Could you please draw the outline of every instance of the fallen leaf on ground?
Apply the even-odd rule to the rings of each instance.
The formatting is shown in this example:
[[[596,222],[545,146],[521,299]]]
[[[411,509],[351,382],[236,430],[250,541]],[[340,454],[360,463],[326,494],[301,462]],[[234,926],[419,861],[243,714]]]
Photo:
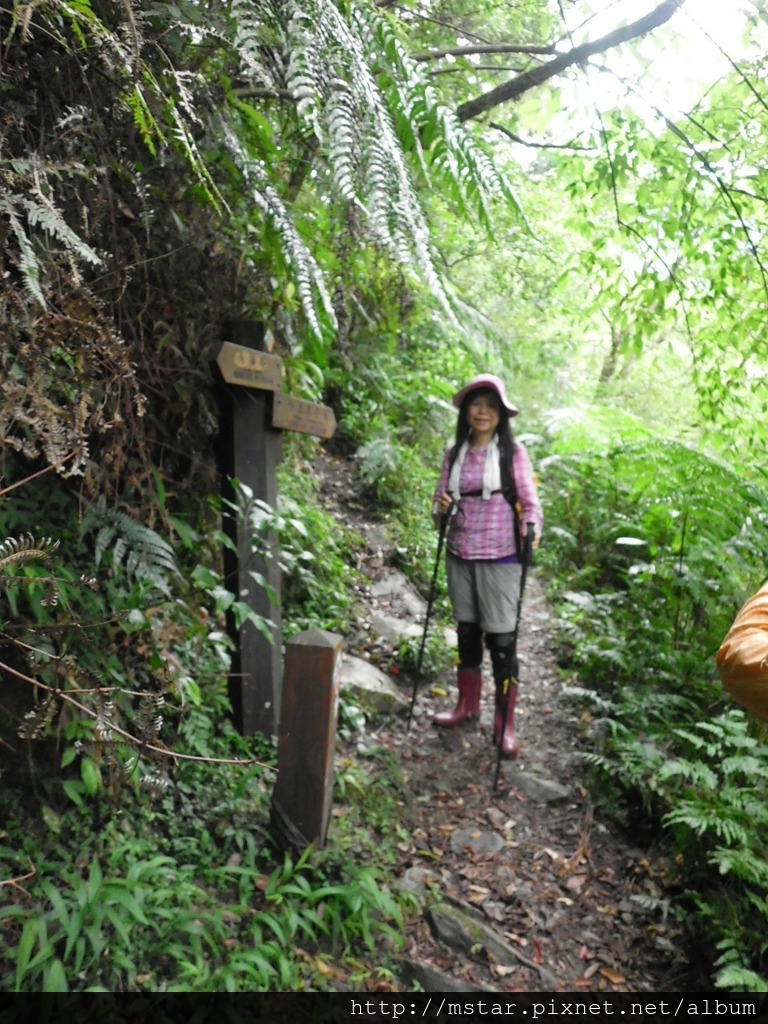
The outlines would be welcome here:
[[[620,972],[608,967],[600,967],[600,974],[613,984],[622,984],[625,982],[625,978]]]
[[[319,958],[315,958],[314,962],[314,966],[317,971],[324,976],[332,977],[334,976],[339,977],[343,976],[336,969]]]

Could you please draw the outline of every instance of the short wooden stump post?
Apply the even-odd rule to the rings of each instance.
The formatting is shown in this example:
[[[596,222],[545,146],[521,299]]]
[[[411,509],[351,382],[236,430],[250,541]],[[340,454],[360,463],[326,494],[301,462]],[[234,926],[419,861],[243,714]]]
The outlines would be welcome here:
[[[278,776],[272,799],[271,828],[274,837],[283,849],[299,853],[312,843],[318,848],[324,846],[331,810],[337,714],[341,682],[343,637],[321,630],[309,630],[299,634],[286,643],[278,751]]]

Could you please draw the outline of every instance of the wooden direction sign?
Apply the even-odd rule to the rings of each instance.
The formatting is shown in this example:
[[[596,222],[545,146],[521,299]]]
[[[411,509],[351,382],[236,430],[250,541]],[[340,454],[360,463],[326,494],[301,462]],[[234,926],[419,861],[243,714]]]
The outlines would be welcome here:
[[[282,359],[248,347],[225,341],[221,346],[216,361],[223,378],[227,383],[250,387],[268,391],[276,391],[281,387],[282,375]]]
[[[336,420],[333,411],[330,407],[295,398],[276,391],[274,398],[272,416],[272,426],[279,429],[285,429],[305,433],[325,439],[332,438],[336,428]]]
[[[336,420],[332,408],[286,395],[281,392],[282,374],[282,359],[264,352],[225,341],[221,346],[216,361],[225,382],[260,390],[274,392],[271,420],[272,427],[305,433],[324,439],[332,438],[336,428]]]

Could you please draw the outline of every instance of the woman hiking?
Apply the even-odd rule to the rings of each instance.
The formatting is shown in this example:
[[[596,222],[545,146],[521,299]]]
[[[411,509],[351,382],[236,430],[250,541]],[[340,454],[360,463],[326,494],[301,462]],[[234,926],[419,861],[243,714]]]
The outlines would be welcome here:
[[[455,442],[445,455],[432,509],[436,521],[448,514],[446,565],[448,591],[457,625],[458,643],[458,703],[454,709],[434,716],[433,725],[451,728],[479,715],[482,680],[483,638],[489,650],[496,692],[494,727],[494,741],[505,757],[515,757],[518,747],[514,723],[514,709],[517,696],[516,617],[521,575],[520,555],[527,524],[534,525],[533,547],[537,546],[544,521],[529,456],[521,443],[513,439],[509,420],[519,413],[507,398],[503,382],[495,375],[483,374],[474,378],[454,395],[453,403],[458,409]],[[507,688],[509,703],[504,723],[503,705]]]

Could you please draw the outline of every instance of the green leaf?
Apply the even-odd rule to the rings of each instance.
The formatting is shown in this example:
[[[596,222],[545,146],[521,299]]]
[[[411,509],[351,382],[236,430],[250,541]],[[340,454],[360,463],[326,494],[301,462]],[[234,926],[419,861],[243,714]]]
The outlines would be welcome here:
[[[47,992],[68,992],[69,988],[64,967],[59,959],[55,958],[44,968],[43,975],[42,991]]]
[[[21,991],[24,978],[25,978],[35,944],[38,939],[39,926],[37,921],[28,920],[24,925],[17,949],[16,956],[15,991]]]
[[[91,758],[87,757],[82,757],[80,765],[81,778],[88,796],[93,796],[101,790],[102,782],[99,768]]]

